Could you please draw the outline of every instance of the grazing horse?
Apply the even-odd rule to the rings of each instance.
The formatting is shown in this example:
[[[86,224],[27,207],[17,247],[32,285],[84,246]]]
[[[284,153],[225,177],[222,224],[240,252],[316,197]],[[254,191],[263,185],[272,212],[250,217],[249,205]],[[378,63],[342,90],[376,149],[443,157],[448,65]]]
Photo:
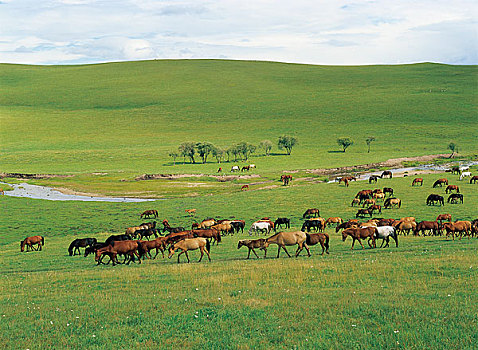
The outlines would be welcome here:
[[[250,170],[250,166],[248,164],[247,166],[243,166],[241,170],[241,172],[245,171],[245,170],[249,171]]]
[[[316,219],[310,219],[305,221],[302,226],[301,231],[305,231],[310,232],[311,229],[314,228],[316,232],[318,231],[322,232],[325,228],[325,220],[322,218],[318,218]],[[318,219],[322,219],[323,220],[318,220]]]
[[[251,226],[248,232],[251,236],[253,231],[257,234],[259,231],[265,233],[269,233],[272,228],[270,223],[268,222],[254,222]]]
[[[415,235],[419,236],[420,230],[424,236],[426,231],[429,231],[429,234],[437,235],[441,234],[440,225],[437,221],[420,221],[422,222],[418,223],[414,231],[414,235]]]
[[[140,217],[143,218],[150,218],[152,215],[154,219],[158,217],[158,211],[156,210],[147,210],[143,212]]]
[[[348,228],[342,231],[342,240],[345,241],[347,237],[348,236],[352,237],[353,240],[351,249],[353,249],[356,240],[359,242],[362,247],[363,250],[365,248],[364,247],[361,241],[361,239],[369,238],[369,239],[368,243],[371,248],[373,246],[369,244],[371,239],[374,248],[376,248],[375,235],[377,228],[375,227],[366,227],[364,228]]]
[[[393,197],[391,198],[387,198],[387,200],[385,200],[383,207],[385,209],[391,209],[395,206],[399,208],[401,207],[401,200],[397,198],[393,198]]]
[[[78,255],[81,255],[80,248],[79,250],[80,247],[84,248],[92,246],[96,244],[98,239],[94,238],[84,238],[82,239],[76,239],[72,241],[68,249],[69,255],[69,256],[73,256],[77,254],[75,253],[78,252]]]
[[[283,183],[283,187],[284,186],[288,185],[291,180],[292,182],[292,176],[290,175],[282,175],[280,179]]]
[[[448,197],[447,203],[456,204],[458,204],[460,201],[462,205],[463,203],[463,194],[456,193],[452,194]]]
[[[466,177],[467,177],[471,176],[471,172],[467,171],[465,172],[463,172],[460,176],[459,180],[461,181],[462,180]]]
[[[315,208],[310,208],[306,210],[303,215],[302,218],[311,217],[318,217],[320,216],[319,209]]]
[[[393,188],[384,187],[383,189],[383,193],[386,195],[388,194],[389,196],[393,196],[394,192]]]
[[[188,238],[180,241],[171,245],[169,249],[169,253],[168,257],[169,259],[172,257],[176,250],[180,249],[182,251],[178,255],[178,264],[180,261],[180,255],[184,253],[187,258],[189,264],[190,262],[189,257],[187,251],[192,250],[200,249],[201,256],[198,262],[201,262],[205,251],[207,255],[210,262],[211,260],[210,253],[210,244],[208,240],[202,237],[197,237],[195,238]]]
[[[453,174],[457,173],[455,174],[459,175],[461,174],[461,170],[459,166],[455,166],[451,168],[451,173]]]
[[[279,229],[282,224],[283,226],[284,224],[285,228],[290,228],[290,219],[286,218],[279,218],[275,220],[274,225],[274,231],[276,231],[278,227]]]
[[[383,171],[380,177],[383,178],[387,177],[386,176],[391,179],[393,176],[392,172],[388,170],[384,171]]]
[[[241,191],[248,190],[249,189],[249,185],[244,185],[241,187]]]
[[[22,240],[20,245],[21,249],[21,253],[25,251],[25,246],[27,246],[27,253],[29,250],[34,251],[41,251],[44,244],[44,237],[42,236],[33,236],[25,238],[23,241]],[[36,249],[32,246],[37,245]]]
[[[446,214],[442,214],[438,215],[436,221],[439,221],[440,223],[440,224],[444,221],[446,221],[451,222],[452,220],[452,215],[448,213]]]
[[[354,205],[355,204],[360,205],[360,201],[361,202],[359,198],[354,198],[351,203],[352,208]]]
[[[443,224],[443,226],[447,233],[446,236],[447,236],[451,233],[454,241],[454,238],[455,232],[460,234],[460,239],[459,237],[460,241],[464,233],[469,237],[470,235],[470,231],[472,231],[472,223],[469,221],[457,221],[453,223],[449,222]]]
[[[191,216],[192,216],[196,213],[196,209],[185,209],[185,212]]]
[[[441,205],[444,205],[444,200],[443,196],[442,196],[435,194],[430,194],[427,198],[426,202],[428,206],[429,205],[435,205],[435,203],[437,203]]]
[[[356,218],[361,217],[365,217],[366,215],[370,215],[368,216],[372,217],[372,212],[369,211],[369,209],[359,209],[357,213],[356,214]]]
[[[436,180],[434,183],[432,187],[435,188],[439,186],[442,187],[444,183],[445,184],[448,185],[448,180],[446,178],[443,178]]]
[[[381,206],[379,205],[373,204],[375,205],[372,205],[368,208],[369,212],[373,214],[374,211],[378,211],[381,215],[382,210],[381,212]]]
[[[423,186],[423,178],[415,178],[412,182],[412,186],[414,186],[420,184],[420,186]]]
[[[244,220],[234,220],[230,223],[234,229],[236,233],[240,233],[239,232],[240,229],[242,233],[244,232],[245,222]]]
[[[310,251],[306,243],[307,236],[305,232],[299,231],[295,231],[293,232],[280,232],[266,239],[265,248],[266,248],[271,244],[277,244],[279,248],[278,247],[278,251],[277,258],[279,258],[281,248],[285,251],[288,256],[291,257],[285,247],[287,246],[298,245],[298,248],[295,254],[296,258],[305,247],[310,258]],[[267,252],[265,249],[265,258]]]
[[[382,239],[382,243],[380,247],[380,249],[383,245],[385,241],[386,243],[385,247],[386,249],[389,245],[390,236],[395,242],[397,248],[398,246],[398,236],[396,232],[396,229],[392,226],[381,226],[376,228],[375,238],[378,239]]]
[[[329,253],[329,235],[326,233],[317,233],[311,234],[307,233],[306,236],[306,244],[309,246],[315,245],[320,242],[322,248],[322,252],[321,255],[323,255],[325,251],[328,255]]]
[[[265,248],[266,239],[260,239],[252,240],[246,239],[244,240],[239,240],[237,249],[239,249],[243,246],[249,247],[248,248],[248,254],[247,259],[251,258],[250,257],[251,250],[258,259],[259,257],[257,254],[254,249],[257,248],[264,250],[265,250],[265,256],[266,254],[266,246]]]
[[[167,238],[165,237],[159,237],[155,239],[150,241],[139,241],[139,245],[140,244],[142,249],[142,253],[141,257],[142,257],[147,254],[147,257],[148,255],[150,259],[155,259],[160,251],[161,251],[163,259],[164,257],[164,252],[166,249],[166,245],[165,243]],[[156,248],[156,253],[154,257],[151,256],[151,251]]]
[[[401,221],[401,220],[394,224],[394,227],[401,233],[406,233],[407,236],[412,230],[412,232],[416,229],[417,223],[413,221]]]
[[[370,198],[372,195],[373,194],[372,190],[361,190],[356,194],[355,198]]]
[[[369,205],[374,205],[376,203],[375,199],[365,199],[362,204],[363,209],[366,205],[371,206]]]
[[[456,193],[457,193],[461,192],[459,191],[459,187],[456,185],[448,185],[446,188],[445,193],[447,194],[453,192],[451,191],[456,191]]]
[[[326,221],[326,227],[327,225],[331,226],[332,224],[336,224],[337,226],[343,223],[343,219],[339,217],[329,217]]]
[[[379,177],[380,179],[381,177],[382,176],[372,175],[369,178],[368,183],[369,181],[369,184],[373,183],[377,183]]]
[[[476,176],[471,177],[469,183],[471,184],[475,184],[478,180],[478,176],[474,175]]]
[[[235,165],[237,166],[232,166],[231,168],[231,172],[238,172],[240,170],[239,166]]]
[[[217,173],[219,173],[223,171],[222,167],[219,167]]]
[[[384,201],[385,199],[385,194],[383,193],[373,193],[373,199],[378,200],[380,200]]]
[[[122,254],[128,257],[129,255],[129,259],[125,262],[128,266],[131,261],[135,262],[134,256],[138,257],[139,262],[141,265],[141,260],[140,256],[143,255],[141,246],[138,241],[128,240],[123,241],[114,241],[109,245],[105,247],[101,248],[96,251],[95,260],[99,265],[102,255],[109,255],[114,266],[119,263],[117,256],[118,254]],[[140,252],[137,251],[140,250]]]

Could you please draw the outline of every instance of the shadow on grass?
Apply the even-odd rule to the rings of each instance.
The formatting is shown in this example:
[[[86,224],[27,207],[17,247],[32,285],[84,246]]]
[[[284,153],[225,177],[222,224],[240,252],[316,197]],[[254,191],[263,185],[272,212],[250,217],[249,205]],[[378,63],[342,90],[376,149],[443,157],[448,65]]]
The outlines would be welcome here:
[[[332,150],[328,151],[328,153],[345,153],[345,152],[338,150]]]

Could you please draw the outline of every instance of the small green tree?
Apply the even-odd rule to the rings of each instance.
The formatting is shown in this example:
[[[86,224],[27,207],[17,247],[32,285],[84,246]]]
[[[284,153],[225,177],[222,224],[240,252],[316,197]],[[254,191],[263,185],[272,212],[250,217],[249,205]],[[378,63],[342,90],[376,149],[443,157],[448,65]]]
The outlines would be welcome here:
[[[230,153],[230,154],[234,156],[234,162],[238,162],[237,161],[238,156],[240,156],[240,151],[238,147],[236,146],[238,145],[235,145],[233,146],[229,149]]]
[[[205,162],[206,164],[208,155],[212,152],[215,147],[211,143],[205,142],[199,142],[197,143],[196,143],[195,147],[198,154],[201,158],[204,164]]]
[[[171,151],[170,153],[169,151],[169,156],[173,158],[173,165],[175,165],[176,158],[180,155],[179,154],[177,151]]]
[[[282,135],[284,136],[280,136],[278,140],[278,148],[282,150],[283,149],[285,149],[288,155],[290,155],[293,147],[298,144],[298,139],[292,136],[286,135]]]
[[[346,150],[349,146],[350,146],[354,144],[354,143],[351,139],[347,138],[338,138],[337,141],[338,145],[342,147],[343,149],[344,154]]]
[[[216,159],[218,163],[221,163],[222,159],[223,161],[224,154],[227,152],[219,147],[214,147],[213,151],[212,149],[212,154]]]
[[[242,159],[247,160],[251,154],[255,152],[256,148],[256,146],[246,142],[242,142],[238,144],[237,143],[236,148],[237,148],[239,153],[242,155]]]
[[[366,153],[370,153],[370,151],[371,143],[376,140],[375,137],[371,136],[370,136],[366,139],[366,143],[368,147],[368,152]]]
[[[452,151],[451,156],[450,154],[449,158],[453,158],[456,150],[456,152],[458,152],[458,148],[456,144],[452,142],[448,144],[448,149]]]
[[[182,158],[189,157],[191,162],[191,163],[195,163],[195,161],[194,156],[196,152],[195,143],[191,142],[184,142],[178,147],[179,153],[184,157]]]
[[[264,150],[264,154],[267,156],[269,155],[272,148],[273,144],[270,140],[264,140],[259,143],[259,148],[260,148]]]

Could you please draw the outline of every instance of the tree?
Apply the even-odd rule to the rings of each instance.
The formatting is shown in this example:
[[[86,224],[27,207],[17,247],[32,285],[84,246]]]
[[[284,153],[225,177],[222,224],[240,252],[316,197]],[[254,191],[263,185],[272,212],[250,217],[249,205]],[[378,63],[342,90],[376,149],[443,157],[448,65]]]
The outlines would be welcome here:
[[[372,142],[376,140],[375,137],[371,136],[370,136],[366,139],[366,143],[368,147],[368,153],[370,153],[370,147]]]
[[[236,148],[237,148],[239,153],[242,154],[244,160],[248,160],[249,156],[256,151],[256,146],[246,142],[242,142],[238,144],[237,143]]]
[[[184,142],[178,147],[179,153],[184,157],[182,158],[189,157],[192,163],[196,163],[195,162],[194,156],[196,151],[195,144],[196,143],[190,142]]]
[[[350,146],[354,144],[354,143],[351,139],[347,138],[338,138],[337,141],[338,145],[342,147],[343,149],[344,154],[346,150],[349,146]]]
[[[273,144],[270,140],[264,140],[260,142],[259,147],[259,148],[263,149],[266,156],[268,156],[269,155],[272,148]]]
[[[282,135],[284,136],[280,136],[278,140],[278,148],[282,150],[282,149],[286,149],[287,154],[290,155],[293,147],[297,144],[298,144],[298,139],[292,136],[286,135]]]
[[[195,146],[197,152],[201,158],[204,164],[205,162],[206,164],[208,155],[212,152],[215,147],[211,143],[205,142],[197,142]]]
[[[169,151],[169,156],[173,158],[173,163],[175,166],[175,161],[176,159],[179,155],[179,153],[175,151],[171,151],[170,153]]]
[[[453,158],[453,157],[455,153],[455,151],[458,152],[458,148],[456,144],[452,142],[450,144],[449,142],[448,149],[452,151],[451,156],[450,154],[449,158]]]
[[[223,161],[224,154],[227,152],[225,151],[219,147],[214,147],[213,151],[212,149],[212,154],[216,159],[218,163],[221,163],[222,159]]]
[[[238,145],[236,145],[232,146],[229,150],[230,154],[232,154],[234,157],[234,162],[237,162],[237,158],[239,154],[240,156],[240,151],[238,147],[236,146]]]

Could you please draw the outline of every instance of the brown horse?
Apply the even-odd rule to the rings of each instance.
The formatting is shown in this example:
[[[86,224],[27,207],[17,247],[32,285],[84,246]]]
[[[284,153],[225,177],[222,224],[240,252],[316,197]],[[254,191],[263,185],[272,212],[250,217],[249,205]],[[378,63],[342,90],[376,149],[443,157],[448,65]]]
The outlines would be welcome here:
[[[315,208],[310,208],[306,210],[303,215],[303,218],[310,217],[318,217],[320,216],[319,209]]]
[[[412,182],[412,186],[414,186],[420,184],[420,186],[423,186],[423,178],[415,178]]]
[[[397,198],[388,198],[384,203],[383,207],[385,208],[383,209],[392,209],[395,205],[395,207],[400,208],[401,206],[401,200]]]
[[[457,185],[448,185],[446,188],[445,193],[447,194],[453,192],[451,191],[456,191],[456,193],[460,193],[459,188]]]
[[[146,253],[149,257],[150,258],[155,259],[159,252],[160,250],[164,259],[164,252],[166,249],[166,237],[159,237],[155,239],[151,241],[138,241],[141,246],[142,250],[142,255],[143,257]],[[150,252],[154,249],[156,249],[156,253],[154,257],[152,257]]]
[[[283,183],[283,187],[284,186],[288,185],[291,180],[292,182],[292,176],[290,175],[282,175],[280,179]]]
[[[219,167],[217,173],[223,172],[222,171],[222,167]]]
[[[436,221],[420,221],[422,222],[418,223],[414,231],[414,235],[418,236],[421,231],[424,236],[425,236],[425,232],[428,231],[430,236],[431,234],[436,235],[442,234],[441,233],[440,224]]]
[[[101,248],[96,251],[95,257],[95,261],[100,265],[102,255],[109,255],[113,264],[113,266],[119,263],[116,255],[120,254],[124,255],[130,258],[126,262],[127,266],[132,261],[134,261],[134,256],[138,257],[139,263],[141,264],[140,252],[138,254],[138,248],[141,249],[140,241],[127,240],[125,241],[115,241],[111,243],[111,245]]]
[[[143,218],[150,218],[152,215],[154,219],[158,217],[158,211],[156,210],[147,210],[143,212],[140,217]]]
[[[325,224],[331,226],[332,224],[336,224],[339,225],[343,223],[343,219],[339,217],[330,217],[326,220]]]
[[[191,216],[195,214],[196,213],[196,209],[185,209],[185,212]]]
[[[451,222],[452,220],[452,215],[448,213],[446,214],[442,214],[438,215],[436,221],[439,221],[440,223],[440,224],[444,221],[446,221]]]
[[[192,231],[183,231],[179,232],[171,233],[165,236],[166,239],[165,243],[166,245],[171,244],[173,244],[181,240],[188,238],[194,238]]]
[[[26,238],[22,241],[21,242],[20,246],[21,248],[21,252],[24,252],[25,248],[26,245],[27,247],[27,253],[29,250],[34,251],[41,251],[44,244],[44,237],[42,236],[32,236]],[[37,245],[36,249],[32,246]]]
[[[254,240],[247,239],[243,240],[239,240],[237,249],[239,249],[243,246],[249,247],[247,259],[251,258],[250,257],[251,250],[258,259],[259,257],[257,254],[254,249],[258,248],[266,251],[265,252],[264,259],[265,257],[267,248],[265,247],[266,239],[258,239]]]
[[[356,198],[354,198],[351,203],[352,208],[354,205],[355,204],[360,205],[360,199]]]
[[[217,228],[216,227],[216,226],[220,226],[224,224],[218,224],[218,225],[211,227],[211,229],[192,230],[193,236],[195,237],[212,238],[216,244],[217,246],[221,241],[221,230]],[[229,226],[231,231],[232,230],[233,230],[232,226],[230,224],[226,225],[223,226]]]
[[[448,180],[446,178],[443,178],[436,180],[432,187],[434,188],[440,186],[440,188],[444,184],[448,185]]]
[[[374,205],[376,204],[372,205],[368,208],[369,212],[373,214],[374,211],[378,211],[380,213],[382,212],[381,208],[382,209],[380,205]]]
[[[291,257],[285,247],[287,246],[298,245],[298,248],[295,254],[296,258],[305,247],[310,258],[310,251],[306,243],[306,233],[301,231],[295,231],[293,232],[280,232],[266,239],[265,248],[266,248],[271,244],[277,244],[279,248],[278,247],[278,251],[277,258],[279,258],[281,247],[285,251],[288,256]],[[265,250],[266,254],[268,252]]]
[[[412,230],[412,232],[416,229],[417,223],[413,221],[399,221],[393,225],[397,230],[400,234],[401,233],[408,235]]]
[[[365,217],[366,215],[370,215],[368,216],[372,217],[372,212],[371,212],[367,209],[359,209],[357,213],[356,214],[356,218],[361,217]]]
[[[388,170],[384,170],[386,171],[383,171],[380,177],[383,178],[387,177],[386,176],[391,179],[393,176],[392,172]]]
[[[460,235],[460,239],[459,237],[460,241],[464,233],[470,238],[470,234],[472,227],[471,222],[469,221],[457,221],[453,223],[451,222],[447,222],[443,224],[443,226],[447,233],[446,235],[452,234],[453,239],[454,241],[454,237],[455,233],[459,233]]]
[[[338,233],[341,229],[345,229],[353,227],[357,227],[361,224],[360,223],[358,220],[354,219],[351,220],[350,220],[341,224],[337,225],[336,229],[336,233]]]
[[[377,202],[373,199],[365,199],[362,203],[362,207],[365,207],[366,205],[371,206],[369,205],[373,205]]]
[[[180,261],[180,255],[184,253],[187,258],[189,264],[190,262],[189,257],[187,251],[192,250],[200,249],[201,256],[198,262],[201,262],[205,251],[207,255],[210,262],[211,261],[210,254],[210,244],[208,240],[202,237],[197,237],[195,238],[190,238],[182,240],[170,246],[168,258],[172,257],[176,250],[180,249],[182,251],[178,255],[178,264]]]
[[[244,185],[241,187],[241,191],[248,190],[249,189],[249,185]]]
[[[250,170],[250,166],[248,164],[247,166],[243,166],[241,170],[241,172],[245,171],[245,170],[249,171]]]
[[[328,255],[329,253],[329,235],[326,233],[315,233],[311,234],[307,233],[306,236],[306,244],[310,246],[320,243],[322,248],[322,251],[321,255],[323,255],[325,251]]]
[[[474,176],[470,178],[470,182],[468,183],[472,184],[475,184],[478,180],[478,176],[474,175],[476,176]]]
[[[371,244],[370,246],[370,241],[371,239],[374,248],[376,248],[375,236],[377,229],[374,227],[367,227],[363,228],[351,228],[345,229],[342,233],[342,238],[344,242],[348,236],[352,237],[353,240],[351,249],[353,249],[355,241],[357,240],[360,244],[362,246],[362,250],[364,247],[360,239],[364,239],[369,238],[368,243],[371,248],[372,246]]]
[[[4,195],[4,190],[0,188],[0,195]]]

